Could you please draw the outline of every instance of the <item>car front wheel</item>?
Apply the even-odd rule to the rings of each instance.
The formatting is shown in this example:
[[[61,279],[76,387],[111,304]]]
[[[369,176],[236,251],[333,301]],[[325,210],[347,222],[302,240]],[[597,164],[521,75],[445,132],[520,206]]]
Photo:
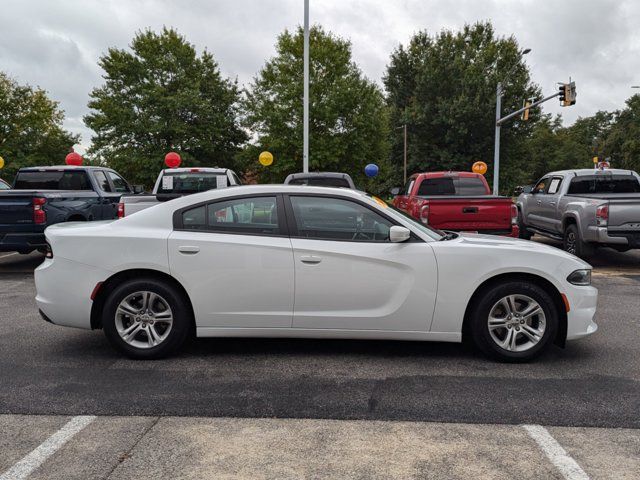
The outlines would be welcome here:
[[[108,340],[116,349],[134,359],[154,359],[163,357],[173,352],[183,344],[189,333],[191,324],[191,313],[183,294],[172,285],[156,279],[128,280],[115,288],[105,303],[102,321],[103,329]]]
[[[541,354],[556,336],[559,319],[557,308],[550,295],[537,284],[521,281],[514,281],[490,287],[474,306],[471,321],[471,331],[474,342],[481,351],[497,360],[513,362],[523,362],[531,360]]]

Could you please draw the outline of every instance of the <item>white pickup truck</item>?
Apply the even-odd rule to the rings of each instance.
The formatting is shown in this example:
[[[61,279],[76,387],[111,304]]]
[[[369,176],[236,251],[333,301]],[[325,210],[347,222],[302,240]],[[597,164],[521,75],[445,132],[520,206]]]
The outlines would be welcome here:
[[[118,217],[122,218],[165,201],[174,199],[182,196],[218,188],[225,188],[229,186],[242,184],[234,171],[224,168],[216,168],[203,167],[199,168],[173,168],[161,170],[151,194],[123,195],[118,206]]]

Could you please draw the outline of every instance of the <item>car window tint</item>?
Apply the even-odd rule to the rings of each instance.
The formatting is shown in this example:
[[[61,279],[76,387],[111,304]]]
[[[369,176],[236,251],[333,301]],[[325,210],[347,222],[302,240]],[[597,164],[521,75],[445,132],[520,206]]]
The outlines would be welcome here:
[[[350,184],[346,179],[337,177],[336,178],[326,177],[310,177],[304,178],[295,178],[290,181],[289,184],[294,185],[305,185],[314,186],[331,187],[335,187],[350,188]]]
[[[111,192],[111,188],[106,176],[104,172],[102,171],[95,171],[94,173],[93,171],[94,178],[96,181],[100,189],[105,192]]]
[[[42,171],[27,171],[19,172],[16,178],[15,185],[15,189],[53,190],[93,190],[85,171],[81,170],[44,170]]]
[[[608,175],[590,175],[574,177],[569,185],[568,194],[592,194],[625,193],[636,193],[640,192],[640,183],[636,177],[632,175]]]
[[[404,191],[404,195],[410,195],[411,192],[413,188],[414,182],[415,184],[415,179],[410,179],[405,186]]]
[[[189,172],[180,172],[164,173],[158,188],[158,193],[189,194],[215,189],[219,187],[228,186],[228,176],[224,173],[202,172],[193,171]]]
[[[538,182],[534,188],[533,187],[532,193],[544,193],[545,190],[548,182],[548,177],[545,177]]]
[[[184,229],[207,229],[206,214],[206,205],[201,206],[191,209],[187,210],[182,213],[182,221]]]
[[[291,201],[299,237],[328,240],[346,240],[366,242],[381,242],[388,241],[390,228],[392,223],[380,215],[368,208],[353,201],[326,197],[314,197],[292,196]]]
[[[113,183],[114,191],[120,193],[129,193],[130,191],[129,186],[125,180],[114,172],[108,172],[109,177]]]
[[[228,232],[262,234],[280,234],[278,218],[276,197],[255,197],[253,198],[244,198],[212,203],[208,205],[208,229]]]
[[[454,178],[450,177],[444,177],[440,178],[424,178],[418,189],[418,196],[427,196],[450,195],[455,195],[456,193],[454,182]]]
[[[0,190],[6,190],[11,189],[11,186],[7,183],[1,180],[0,181]]]
[[[456,193],[456,195],[463,196],[480,196],[487,195],[487,189],[484,183],[481,178],[475,177],[458,177],[457,181],[454,182]]]
[[[558,177],[555,177],[551,179],[547,193],[550,194],[556,194],[558,191],[562,181],[562,178]]]

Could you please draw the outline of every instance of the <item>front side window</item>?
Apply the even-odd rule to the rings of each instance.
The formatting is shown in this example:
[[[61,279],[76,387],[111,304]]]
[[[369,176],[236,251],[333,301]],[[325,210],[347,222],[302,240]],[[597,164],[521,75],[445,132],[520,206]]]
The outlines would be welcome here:
[[[413,186],[415,182],[415,178],[413,178],[409,180],[405,186],[404,191],[404,195],[408,196],[410,195],[413,188]]]
[[[275,197],[254,197],[228,200],[195,207],[182,213],[182,223],[184,229],[195,230],[201,230],[251,234],[276,235],[280,233],[278,218],[277,202]]]
[[[544,177],[546,178],[541,179],[535,186],[532,191],[532,193],[538,194],[543,193],[545,192],[547,184],[548,184],[548,177]]]
[[[130,189],[129,186],[125,180],[114,172],[107,172],[111,181],[113,185],[114,191],[120,193],[130,193]]]
[[[313,239],[371,242],[383,242],[388,241],[390,228],[393,224],[388,220],[370,209],[358,203],[348,200],[326,197],[300,196],[290,196],[297,229],[297,237]]]

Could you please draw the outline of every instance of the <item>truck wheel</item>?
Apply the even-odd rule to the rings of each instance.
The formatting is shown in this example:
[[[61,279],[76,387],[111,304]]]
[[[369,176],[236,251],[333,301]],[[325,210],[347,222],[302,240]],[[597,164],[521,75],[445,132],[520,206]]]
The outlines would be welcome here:
[[[564,235],[563,247],[565,251],[581,258],[586,258],[590,256],[594,253],[594,247],[588,243],[582,240],[580,233],[576,224],[569,224],[566,229]]]
[[[102,324],[105,335],[113,347],[131,358],[138,359],[157,359],[168,355],[180,347],[186,339],[191,329],[192,315],[184,295],[171,285],[154,278],[128,280],[115,289],[107,298],[103,311]]]
[[[556,335],[559,322],[559,315],[555,304],[549,293],[536,284],[525,281],[511,281],[492,286],[485,292],[474,306],[470,324],[473,341],[479,349],[487,355],[500,361],[513,362],[526,362],[540,355],[552,342]]]
[[[522,213],[519,209],[518,214],[519,239],[531,240],[532,234],[528,231],[527,230],[522,217]]]

